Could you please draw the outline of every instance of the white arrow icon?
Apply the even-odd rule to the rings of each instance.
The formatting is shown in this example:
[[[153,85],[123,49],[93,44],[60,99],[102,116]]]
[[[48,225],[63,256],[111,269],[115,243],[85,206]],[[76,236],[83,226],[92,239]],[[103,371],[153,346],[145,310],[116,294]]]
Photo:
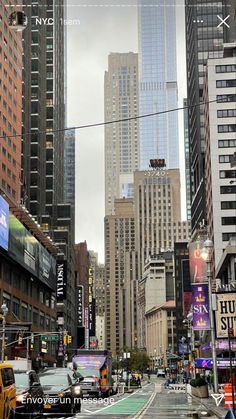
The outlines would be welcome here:
[[[219,406],[221,402],[224,398],[224,394],[220,394],[219,393],[215,394],[211,394],[211,395],[215,401],[217,407]]]
[[[217,16],[220,21],[221,21],[217,27],[218,28],[223,24],[227,26],[229,29],[230,27],[226,22],[226,21],[230,16],[229,14],[225,19],[221,18],[218,14]]]

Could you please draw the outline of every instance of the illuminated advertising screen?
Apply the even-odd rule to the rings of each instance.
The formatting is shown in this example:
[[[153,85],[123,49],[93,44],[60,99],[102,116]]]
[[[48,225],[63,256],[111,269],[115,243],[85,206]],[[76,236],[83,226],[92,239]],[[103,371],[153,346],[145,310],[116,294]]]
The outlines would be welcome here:
[[[0,246],[6,250],[8,250],[9,228],[9,207],[8,203],[4,200],[2,196],[0,196]]]
[[[27,270],[40,279],[45,284],[55,291],[56,287],[56,260],[38,241],[25,227],[16,217],[11,214],[9,216],[9,255],[17,262]]]
[[[206,281],[206,262],[202,259],[201,254],[201,249],[202,251],[204,241],[196,241],[198,242],[193,242],[189,244],[189,259],[190,277],[191,283],[201,283]]]
[[[193,285],[192,286],[192,298],[193,316],[192,325],[194,330],[210,330],[209,304],[208,285],[206,284],[195,284]]]

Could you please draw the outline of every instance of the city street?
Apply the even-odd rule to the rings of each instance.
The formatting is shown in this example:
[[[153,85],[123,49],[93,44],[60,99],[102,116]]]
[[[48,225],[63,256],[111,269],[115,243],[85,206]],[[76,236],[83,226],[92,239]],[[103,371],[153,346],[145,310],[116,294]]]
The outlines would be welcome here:
[[[169,393],[169,389],[164,389],[164,379],[151,376],[151,382],[144,384],[142,388],[137,390],[130,394],[116,395],[110,398],[110,403],[100,403],[96,404],[96,400],[83,402],[81,413],[73,416],[77,418],[85,418],[95,416],[102,419],[105,418],[110,417],[114,419],[122,417],[131,419],[152,419],[156,418],[175,419],[179,417],[182,418],[201,418],[206,417],[206,410],[199,400],[199,402],[193,401],[192,398],[184,393]],[[217,417],[213,415],[207,418],[216,419]],[[64,419],[63,415],[60,419]]]

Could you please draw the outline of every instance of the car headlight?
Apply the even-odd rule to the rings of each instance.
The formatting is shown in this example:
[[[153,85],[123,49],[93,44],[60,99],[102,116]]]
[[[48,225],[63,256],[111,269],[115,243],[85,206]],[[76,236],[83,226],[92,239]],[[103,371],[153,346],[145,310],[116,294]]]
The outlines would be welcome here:
[[[65,397],[71,394],[70,390],[65,391],[63,393],[63,391],[59,393],[58,392],[58,397],[63,398],[61,397]]]
[[[74,389],[74,393],[77,395],[81,393],[81,387],[79,386],[75,386]]]

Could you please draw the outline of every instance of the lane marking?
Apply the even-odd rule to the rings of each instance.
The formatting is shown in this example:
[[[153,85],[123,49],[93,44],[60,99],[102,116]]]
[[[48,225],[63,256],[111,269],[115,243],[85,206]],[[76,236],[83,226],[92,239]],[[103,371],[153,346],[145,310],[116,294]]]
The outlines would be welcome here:
[[[155,388],[153,393],[147,401],[143,408],[142,408],[140,412],[135,416],[134,417],[133,419],[139,419],[143,418],[151,404],[156,396],[157,392],[156,394],[156,386],[155,384]]]

